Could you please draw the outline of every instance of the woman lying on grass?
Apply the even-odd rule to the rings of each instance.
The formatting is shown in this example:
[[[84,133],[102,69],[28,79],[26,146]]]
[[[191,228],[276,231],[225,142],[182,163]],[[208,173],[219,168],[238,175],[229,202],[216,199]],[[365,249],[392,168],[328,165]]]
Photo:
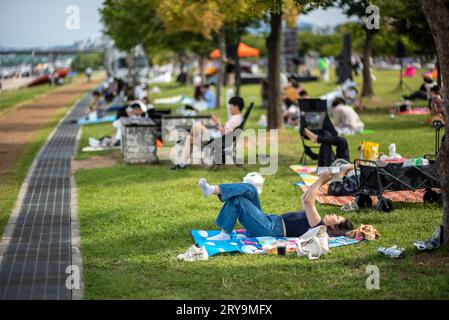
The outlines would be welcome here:
[[[325,216],[322,220],[315,206],[315,201],[319,188],[323,185],[327,183],[332,179],[332,175],[326,172],[321,175],[308,191],[303,194],[301,198],[302,206],[304,211],[287,213],[282,215],[268,215],[263,213],[260,202],[257,190],[253,185],[248,183],[228,184],[222,184],[214,186],[209,185],[203,177],[199,182],[200,188],[205,197],[216,194],[224,204],[214,223],[221,228],[221,233],[213,237],[206,238],[208,240],[217,241],[230,239],[230,235],[238,219],[246,230],[249,237],[261,237],[265,236],[278,237],[299,237],[305,233],[310,229],[321,225],[325,225],[330,233],[353,230],[353,226],[350,220],[334,214]]]

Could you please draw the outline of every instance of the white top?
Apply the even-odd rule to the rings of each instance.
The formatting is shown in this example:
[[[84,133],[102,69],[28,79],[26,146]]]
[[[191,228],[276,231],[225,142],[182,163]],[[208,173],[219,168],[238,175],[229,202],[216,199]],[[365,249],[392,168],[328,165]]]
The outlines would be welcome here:
[[[240,125],[242,124],[243,120],[243,116],[242,114],[238,114],[236,115],[232,115],[224,125],[225,133],[231,132]]]
[[[358,132],[363,131],[364,123],[360,119],[358,115],[352,107],[345,105],[339,105],[333,110],[334,118],[334,123],[335,127],[342,128],[346,128]]]
[[[224,127],[225,132],[223,133],[226,134],[231,132],[235,129],[243,122],[243,115],[239,114],[235,115],[232,115],[225,124]],[[216,139],[222,137],[222,133],[218,130],[216,129],[213,129],[209,130],[210,137]]]

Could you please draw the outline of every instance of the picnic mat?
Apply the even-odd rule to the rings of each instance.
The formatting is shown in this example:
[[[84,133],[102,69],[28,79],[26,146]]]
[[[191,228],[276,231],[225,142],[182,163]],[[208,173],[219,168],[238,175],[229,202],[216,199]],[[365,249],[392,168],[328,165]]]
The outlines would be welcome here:
[[[112,122],[116,120],[116,115],[110,115],[94,120],[89,120],[82,118],[78,120],[78,124],[81,125],[97,124],[102,123]]]
[[[411,110],[405,111],[398,113],[401,115],[428,115],[430,114],[430,110],[427,108],[416,108]]]
[[[237,252],[249,254],[264,254],[263,245],[275,245],[278,241],[287,242],[287,252],[296,252],[296,247],[295,238],[277,237],[279,238],[269,237],[248,238],[245,229],[236,229],[231,234],[231,239],[227,241],[211,241],[207,240],[207,237],[213,237],[221,232],[216,230],[211,231],[201,230],[192,230],[191,234],[196,244],[200,247],[204,246],[209,256],[211,256],[222,253],[226,253]],[[342,236],[338,237],[329,237],[329,247],[333,248],[341,246],[345,246],[355,244],[362,241],[347,237]]]
[[[82,147],[82,152],[96,152],[101,151],[116,150],[120,150],[121,148],[120,146],[104,147],[94,147],[88,146],[83,148]]]
[[[383,195],[384,197],[393,201],[394,202],[421,203],[422,203],[425,190],[419,190],[415,191],[407,190],[405,191],[385,192]],[[338,206],[343,206],[354,201],[354,196],[345,196],[339,197],[326,195],[328,190],[328,184],[320,187],[318,195],[316,199],[319,203],[324,204],[328,204]],[[377,202],[377,196],[371,196],[374,206]],[[303,192],[307,191],[310,188],[307,186],[300,186]]]
[[[301,187],[304,186],[310,186],[319,178],[316,174],[317,170],[317,167],[315,166],[292,165],[291,165],[290,167],[294,172],[298,173],[302,181],[292,184],[295,186]]]
[[[294,165],[293,165],[291,165],[290,168],[295,172],[299,174],[301,173],[305,173],[312,174],[317,172],[317,167],[315,166]]]

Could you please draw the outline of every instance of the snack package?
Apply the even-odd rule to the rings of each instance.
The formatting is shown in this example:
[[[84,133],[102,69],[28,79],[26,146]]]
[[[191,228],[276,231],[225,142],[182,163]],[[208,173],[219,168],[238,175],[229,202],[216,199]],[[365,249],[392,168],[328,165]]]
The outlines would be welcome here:
[[[374,161],[378,159],[379,157],[379,150],[380,146],[379,143],[373,142],[363,141],[365,142],[361,142],[360,149],[360,159],[363,160],[367,160]]]

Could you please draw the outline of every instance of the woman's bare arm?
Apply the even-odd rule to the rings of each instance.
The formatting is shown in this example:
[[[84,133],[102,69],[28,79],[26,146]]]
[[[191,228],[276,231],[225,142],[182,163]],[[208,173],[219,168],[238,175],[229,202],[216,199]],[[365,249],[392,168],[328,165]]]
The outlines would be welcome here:
[[[325,172],[319,178],[311,187],[310,189],[305,192],[301,198],[302,205],[307,217],[309,225],[313,227],[319,224],[321,220],[321,217],[318,212],[315,206],[315,201],[320,187],[328,182],[332,179],[332,174]]]

